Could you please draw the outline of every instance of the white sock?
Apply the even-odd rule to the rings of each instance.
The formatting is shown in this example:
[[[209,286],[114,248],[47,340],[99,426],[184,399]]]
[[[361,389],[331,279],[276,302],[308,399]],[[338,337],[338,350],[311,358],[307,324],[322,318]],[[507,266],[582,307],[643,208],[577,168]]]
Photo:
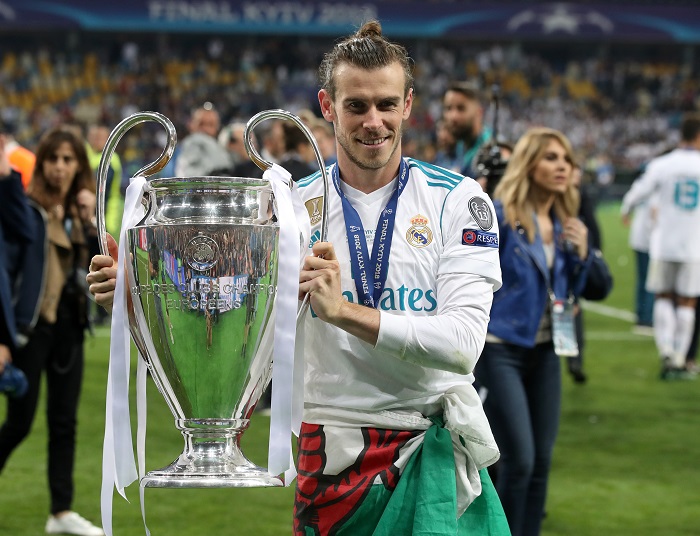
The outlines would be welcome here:
[[[683,306],[676,309],[676,330],[674,343],[673,366],[678,367],[684,367],[688,350],[690,346],[694,329],[695,317],[695,308]]]
[[[672,300],[665,298],[657,298],[654,303],[653,312],[653,319],[654,337],[658,351],[661,357],[670,357],[673,353],[676,328],[676,312]]]

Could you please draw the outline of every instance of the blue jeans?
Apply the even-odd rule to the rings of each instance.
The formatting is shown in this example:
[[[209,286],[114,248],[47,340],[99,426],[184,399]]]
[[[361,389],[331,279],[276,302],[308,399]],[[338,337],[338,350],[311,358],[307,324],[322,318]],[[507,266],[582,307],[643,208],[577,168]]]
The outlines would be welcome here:
[[[654,295],[646,290],[645,285],[648,270],[649,260],[649,253],[635,250],[637,274],[636,275],[636,298],[635,303],[637,319],[637,324],[651,326],[653,322],[653,315]]]
[[[495,486],[501,500],[513,536],[539,536],[545,504],[548,478],[554,446],[558,430],[561,400],[561,370],[560,359],[554,352],[553,346],[550,342],[537,345],[531,349],[509,344],[487,343],[477,364],[475,374],[477,381],[487,389],[484,407],[501,454],[497,469]]]

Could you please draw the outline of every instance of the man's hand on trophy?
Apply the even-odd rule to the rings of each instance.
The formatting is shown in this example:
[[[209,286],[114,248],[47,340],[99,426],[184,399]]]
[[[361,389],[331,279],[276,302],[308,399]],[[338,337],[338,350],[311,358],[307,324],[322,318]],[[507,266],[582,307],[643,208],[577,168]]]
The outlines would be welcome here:
[[[93,257],[90,263],[89,272],[86,278],[89,285],[89,291],[95,298],[96,302],[107,310],[111,311],[114,298],[114,292],[116,284],[118,253],[118,246],[114,238],[109,234],[107,234],[107,244],[110,255],[97,255]]]
[[[300,301],[308,294],[314,313],[323,320],[330,323],[338,316],[345,301],[341,291],[340,268],[332,243],[327,242],[316,242],[313,247],[313,256],[306,257],[300,273],[299,297]]]

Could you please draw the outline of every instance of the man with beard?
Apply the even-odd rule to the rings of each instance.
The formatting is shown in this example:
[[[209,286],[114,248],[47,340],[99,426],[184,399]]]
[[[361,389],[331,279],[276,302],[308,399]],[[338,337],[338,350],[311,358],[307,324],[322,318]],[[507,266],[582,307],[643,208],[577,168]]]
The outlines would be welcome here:
[[[303,420],[299,434],[294,536],[341,534],[385,536],[397,534],[466,535],[471,534],[510,535],[505,516],[486,469],[500,455],[473,384],[473,368],[483,347],[494,291],[501,287],[497,224],[491,202],[478,184],[454,172],[401,155],[403,125],[410,117],[414,97],[412,63],[405,48],[386,40],[377,21],[369,21],[326,53],[319,70],[321,86],[318,96],[323,118],[335,127],[337,162],[329,167],[328,241],[319,242],[321,218],[312,219],[311,239],[300,275],[300,298],[309,296],[310,310],[305,316],[305,392]],[[111,305],[116,269],[111,257],[95,256],[88,280],[99,304]],[[325,191],[319,171],[294,183],[311,216],[317,214]]]
[[[443,99],[443,119],[446,127],[454,138],[455,142],[451,152],[452,159],[449,168],[466,176],[477,178],[477,172],[474,168],[475,158],[481,148],[491,137],[490,129],[483,125],[483,110],[478,89],[468,82],[452,82],[445,92]]]

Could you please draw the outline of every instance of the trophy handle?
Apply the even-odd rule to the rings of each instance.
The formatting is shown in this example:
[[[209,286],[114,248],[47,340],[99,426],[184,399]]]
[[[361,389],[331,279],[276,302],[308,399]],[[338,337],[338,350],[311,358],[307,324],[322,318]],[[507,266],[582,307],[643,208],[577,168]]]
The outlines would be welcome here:
[[[280,109],[274,109],[261,112],[253,116],[246,125],[244,133],[244,144],[247,152],[251,159],[258,167],[264,171],[270,168],[272,164],[261,157],[252,143],[251,137],[251,133],[256,126],[261,122],[270,119],[282,119],[292,121],[305,135],[312,145],[323,180],[324,184],[323,209],[321,227],[321,235],[320,240],[325,242],[327,235],[328,222],[327,220],[329,192],[329,183],[325,165],[323,159],[322,155],[315,138],[310,130],[299,117],[287,111]]]
[[[312,145],[323,180],[324,188],[324,192],[322,206],[321,232],[320,241],[326,241],[328,225],[329,182],[325,164],[316,140],[310,130],[299,117],[287,111],[280,109],[276,109],[260,112],[252,117],[246,125],[244,133],[244,144],[247,152],[251,159],[258,167],[264,171],[271,167],[272,163],[268,162],[261,157],[252,143],[251,138],[251,133],[254,127],[261,122],[268,119],[282,119],[292,121],[305,135]],[[301,304],[297,314],[297,322],[305,315],[309,305],[309,295],[307,294]],[[292,187],[293,183],[289,186]]]
[[[110,163],[118,143],[124,134],[134,126],[144,122],[151,121],[161,124],[167,132],[167,143],[161,154],[156,161],[139,169],[134,176],[148,177],[162,170],[172,157],[177,141],[177,135],[173,123],[165,116],[156,112],[139,112],[129,116],[120,122],[110,134],[103,150],[96,176],[97,197],[96,202],[96,220],[99,246],[101,254],[108,255],[105,218],[105,199],[107,175]]]

